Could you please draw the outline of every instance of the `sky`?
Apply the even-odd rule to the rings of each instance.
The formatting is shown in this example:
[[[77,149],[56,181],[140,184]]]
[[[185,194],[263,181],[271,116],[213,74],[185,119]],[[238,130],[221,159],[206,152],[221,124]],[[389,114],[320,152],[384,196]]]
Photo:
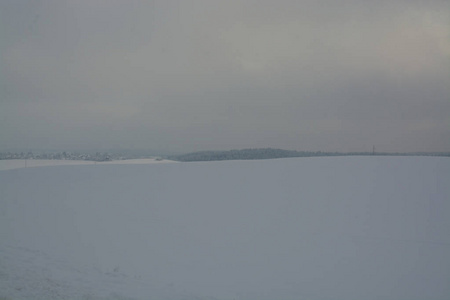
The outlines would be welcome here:
[[[146,149],[164,152],[182,152],[267,147],[306,151],[372,151],[373,146],[381,152],[450,151],[450,2],[442,0],[417,1],[413,0],[377,1],[347,0],[301,1],[295,0],[198,1],[38,0],[34,1],[0,0],[0,151],[10,149],[54,149],[69,150],[92,149]]]

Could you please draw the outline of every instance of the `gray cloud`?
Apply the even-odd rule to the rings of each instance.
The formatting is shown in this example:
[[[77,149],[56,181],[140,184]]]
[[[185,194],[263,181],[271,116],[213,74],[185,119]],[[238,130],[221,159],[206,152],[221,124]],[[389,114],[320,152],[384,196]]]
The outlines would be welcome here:
[[[0,141],[3,148],[25,147],[38,148],[147,148],[180,151],[253,147],[277,147],[301,150],[344,151],[370,151],[374,143],[380,151],[450,151],[450,4],[439,1],[259,1],[43,1],[5,1],[0,3]]]

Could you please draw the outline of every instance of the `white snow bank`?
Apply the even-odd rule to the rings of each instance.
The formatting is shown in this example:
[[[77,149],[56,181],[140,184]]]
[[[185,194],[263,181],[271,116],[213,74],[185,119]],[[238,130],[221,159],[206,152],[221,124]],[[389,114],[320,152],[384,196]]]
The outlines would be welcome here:
[[[143,165],[119,165],[103,164],[46,168],[28,168],[0,171],[0,298],[15,299],[256,299],[449,299],[450,288],[450,159],[435,157],[330,157],[326,158],[301,158],[255,161],[237,161]]]
[[[30,159],[18,159],[4,160],[0,160],[0,170],[6,170],[22,168],[33,167],[51,166],[72,165],[76,165],[111,164],[148,164],[161,163],[176,162],[169,160],[161,160],[150,158],[152,159],[138,159],[116,160],[112,161],[100,162],[77,160],[52,160]]]

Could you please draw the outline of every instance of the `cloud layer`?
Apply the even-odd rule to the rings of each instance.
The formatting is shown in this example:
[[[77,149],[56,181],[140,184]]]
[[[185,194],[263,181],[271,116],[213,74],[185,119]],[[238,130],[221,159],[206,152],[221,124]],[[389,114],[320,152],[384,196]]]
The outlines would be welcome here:
[[[0,4],[0,139],[3,148],[145,148],[175,151],[256,147],[276,147],[300,150],[347,151],[370,151],[373,144],[381,151],[450,151],[450,5],[440,1],[297,1],[43,1],[5,1]]]

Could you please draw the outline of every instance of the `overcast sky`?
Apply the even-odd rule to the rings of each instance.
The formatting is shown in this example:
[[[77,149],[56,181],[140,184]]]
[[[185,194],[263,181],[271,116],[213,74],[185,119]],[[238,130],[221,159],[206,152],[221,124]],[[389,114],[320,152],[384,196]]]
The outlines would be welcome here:
[[[184,152],[199,150],[267,147],[319,151],[371,151],[374,144],[377,151],[450,151],[450,2],[442,0],[338,1],[259,0],[255,1],[124,1],[0,0],[0,150],[16,148],[33,149],[150,149],[159,151]]]

